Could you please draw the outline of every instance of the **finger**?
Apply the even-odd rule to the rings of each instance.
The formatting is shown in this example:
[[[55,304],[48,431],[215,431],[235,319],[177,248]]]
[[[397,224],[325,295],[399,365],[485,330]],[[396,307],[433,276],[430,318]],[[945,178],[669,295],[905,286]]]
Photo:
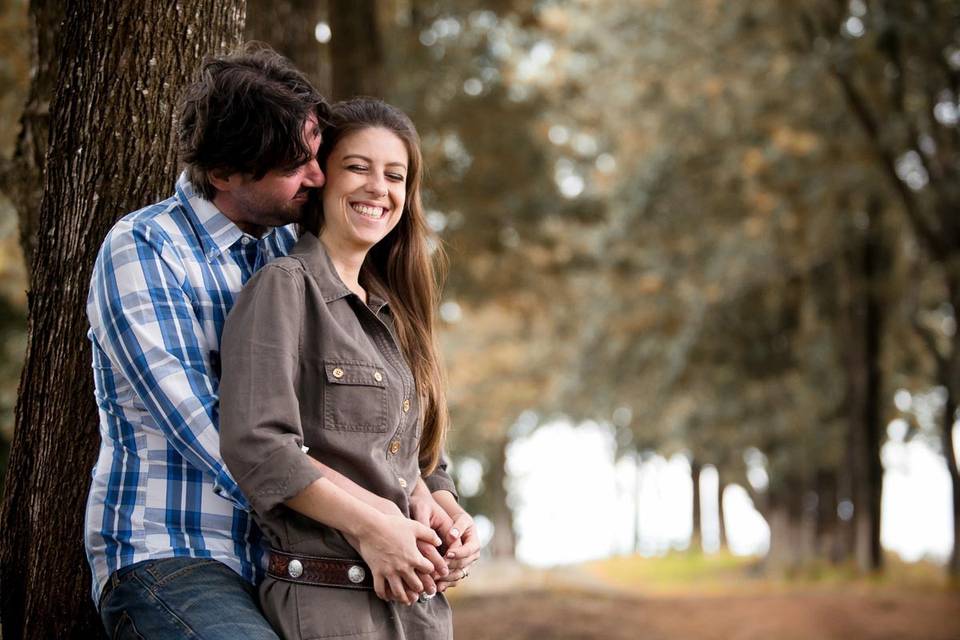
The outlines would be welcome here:
[[[480,553],[480,541],[474,538],[467,540],[465,536],[463,539],[463,544],[453,550],[455,558],[465,558]],[[450,551],[447,552],[447,557],[450,557]]]
[[[410,604],[407,594],[400,577],[396,575],[392,575],[388,579],[390,587],[397,600],[405,604]]]
[[[453,519],[439,506],[433,510],[430,526],[439,533],[441,538],[449,543],[448,534],[449,530],[453,527]]]
[[[426,526],[430,527],[430,509],[421,503],[418,502],[411,506],[411,515],[414,520],[421,523]]]
[[[403,572],[402,576],[405,587],[405,590],[411,591],[418,594],[424,591],[424,587],[422,581],[418,578],[418,571],[409,571]],[[427,573],[425,572],[419,572],[420,573]]]
[[[414,520],[410,522],[414,527],[414,533],[417,539],[427,541],[435,546],[439,546],[442,542],[435,531],[428,526]]]
[[[423,591],[428,594],[435,594],[437,590],[437,586],[432,576],[427,574],[418,574],[418,578],[419,577],[423,585]]]
[[[435,571],[441,575],[446,575],[447,571],[447,564],[443,557],[440,554],[437,548],[422,541],[418,541],[418,549],[425,558],[430,561],[433,565],[432,571]]]
[[[374,589],[377,596],[383,600],[387,601],[391,600],[384,588],[385,584],[383,579],[381,575],[374,573]]]

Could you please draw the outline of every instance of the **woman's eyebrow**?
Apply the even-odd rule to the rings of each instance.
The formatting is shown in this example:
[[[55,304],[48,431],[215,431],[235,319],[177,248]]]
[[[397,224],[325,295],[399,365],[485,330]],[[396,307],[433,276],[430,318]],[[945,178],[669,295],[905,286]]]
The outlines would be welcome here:
[[[358,154],[350,154],[345,156],[341,159],[345,160],[353,158],[359,159],[372,164],[372,160],[365,156]],[[386,166],[398,166],[402,168],[406,169],[406,164],[402,162],[396,161],[386,163]]]

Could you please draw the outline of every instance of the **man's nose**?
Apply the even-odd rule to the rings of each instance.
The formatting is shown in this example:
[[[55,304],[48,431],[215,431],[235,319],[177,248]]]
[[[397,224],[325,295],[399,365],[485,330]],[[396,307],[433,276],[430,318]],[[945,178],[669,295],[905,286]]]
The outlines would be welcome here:
[[[319,165],[318,161],[315,159],[308,164],[306,173],[305,173],[303,182],[305,187],[320,188],[325,184],[325,175]]]

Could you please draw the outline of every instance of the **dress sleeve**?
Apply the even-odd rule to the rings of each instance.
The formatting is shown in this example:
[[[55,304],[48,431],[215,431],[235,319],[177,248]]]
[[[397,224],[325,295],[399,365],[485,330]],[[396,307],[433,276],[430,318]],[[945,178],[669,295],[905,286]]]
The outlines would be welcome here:
[[[304,300],[304,280],[302,272],[274,262],[260,270],[242,291],[226,322],[221,344],[220,426],[223,458],[256,512],[264,514],[298,494],[323,475],[302,449],[303,437],[297,390]]]
[[[429,475],[423,478],[424,482],[431,493],[436,491],[445,490],[449,492],[459,501],[459,497],[456,491],[455,485],[447,470],[448,464],[446,455],[443,454],[435,470]]]

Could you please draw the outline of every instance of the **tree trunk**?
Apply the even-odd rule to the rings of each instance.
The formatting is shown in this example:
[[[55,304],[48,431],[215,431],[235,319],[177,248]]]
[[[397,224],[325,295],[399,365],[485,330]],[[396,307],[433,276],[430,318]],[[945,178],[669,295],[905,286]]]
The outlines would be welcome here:
[[[327,3],[320,0],[247,0],[245,39],[263,41],[288,58],[304,73],[324,96],[331,96],[330,44],[317,41],[316,28],[319,22],[327,22]]]
[[[848,357],[850,424],[851,431],[848,443],[851,448],[852,497],[855,506],[853,523],[854,553],[860,570],[866,572],[882,570],[883,558],[880,543],[881,503],[883,472],[880,456],[883,429],[882,420],[882,404],[881,339],[883,328],[883,314],[880,294],[884,278],[883,256],[884,248],[880,204],[873,196],[867,204],[868,226],[862,237],[850,250],[849,301],[850,343]]]
[[[801,528],[798,516],[798,509],[791,505],[788,496],[784,496],[780,499],[770,499],[769,507],[764,516],[768,523],[770,531],[770,546],[764,561],[765,570],[772,574],[790,573],[796,570],[800,564],[799,551],[801,547]]]
[[[494,526],[494,532],[489,545],[490,552],[494,558],[500,558],[511,559],[515,557],[516,539],[513,524],[513,515],[507,500],[508,494],[506,484],[506,453],[510,438],[504,437],[497,445],[490,468],[486,470],[485,486],[488,487],[488,497],[491,510],[491,519]]]
[[[641,493],[642,456],[639,450],[635,452],[634,461],[635,467],[633,502],[633,550],[635,554],[640,554],[642,546],[642,534],[640,525],[641,509],[641,501],[640,499]]]
[[[385,97],[384,58],[382,39],[382,27],[375,0],[329,0],[332,37],[330,45],[332,62],[332,97],[339,100],[361,95],[380,97]]]
[[[693,553],[699,553],[703,552],[702,543],[701,504],[701,499],[700,482],[703,465],[695,459],[691,459],[691,472],[693,489],[692,502],[692,532],[690,542],[689,551]]]
[[[947,392],[942,420],[941,437],[943,452],[951,481],[952,501],[953,546],[947,567],[949,576],[955,581],[960,581],[960,470],[958,470],[957,453],[954,444],[953,435],[957,414],[957,406],[960,395],[960,330],[954,332],[950,342],[951,348],[947,361],[948,365],[943,377],[948,379],[940,381]],[[960,307],[960,277],[955,277],[951,274],[948,278],[951,299],[955,317]]]
[[[866,485],[862,487],[861,501],[868,506],[867,569],[875,571],[883,569],[883,556],[880,538],[883,473],[881,449],[884,430],[883,419],[883,390],[881,360],[881,342],[884,318],[881,294],[885,284],[884,266],[885,262],[884,232],[882,224],[882,206],[876,197],[872,197],[867,205],[869,221],[863,254],[863,276],[866,287],[864,303],[865,315],[863,319],[864,361],[867,376],[863,410],[867,461],[866,470]]]
[[[838,563],[846,558],[845,549],[840,532],[840,523],[837,512],[838,499],[837,494],[837,471],[823,469],[818,472],[816,480],[816,493],[817,497],[816,506],[815,547],[817,556],[827,558],[833,563]]]
[[[32,0],[29,10],[31,51],[31,78],[29,92],[20,121],[20,129],[14,154],[7,173],[4,177],[4,189],[17,212],[20,232],[20,241],[29,277],[37,242],[37,232],[49,128],[50,99],[53,93],[57,77],[56,51],[55,47],[64,11],[63,2],[59,0]]]
[[[724,512],[724,493],[727,485],[724,482],[718,466],[718,547],[721,552],[726,551],[728,547],[726,528],[726,524]]]
[[[98,443],[98,419],[93,397],[85,306],[87,287],[95,256],[107,230],[119,216],[170,193],[176,169],[175,138],[175,106],[182,89],[197,68],[202,56],[238,42],[245,13],[242,0],[181,0],[177,3],[146,0],[137,3],[68,1],[56,50],[59,69],[50,111],[49,155],[40,210],[39,233],[29,305],[29,335],[0,525],[0,566],[2,635],[5,640],[25,638],[93,638],[103,633],[90,598],[91,580],[82,545],[84,504]]]

